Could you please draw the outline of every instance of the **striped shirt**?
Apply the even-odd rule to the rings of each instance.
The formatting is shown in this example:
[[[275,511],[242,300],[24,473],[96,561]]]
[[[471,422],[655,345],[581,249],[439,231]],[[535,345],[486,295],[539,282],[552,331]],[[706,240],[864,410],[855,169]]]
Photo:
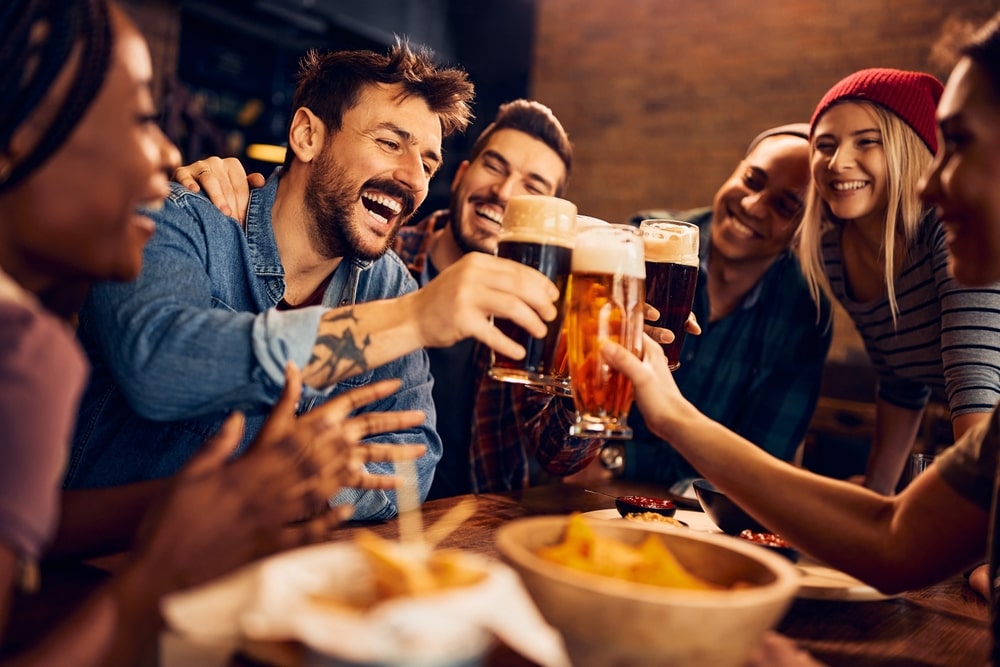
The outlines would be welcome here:
[[[856,301],[848,294],[841,251],[841,227],[832,228],[823,238],[822,253],[831,289],[853,320],[863,340],[878,378],[878,398],[903,408],[920,411],[931,397],[948,403],[953,417],[963,414],[992,411],[1000,396],[1000,283],[978,288],[964,288],[947,271],[948,256],[944,230],[931,212],[924,219],[894,284],[899,312],[895,326],[887,297],[863,303]]]

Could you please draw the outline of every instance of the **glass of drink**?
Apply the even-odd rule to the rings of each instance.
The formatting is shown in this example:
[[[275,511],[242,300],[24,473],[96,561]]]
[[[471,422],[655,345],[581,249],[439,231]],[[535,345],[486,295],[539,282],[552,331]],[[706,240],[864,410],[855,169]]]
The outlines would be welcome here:
[[[579,230],[572,258],[572,268],[566,293],[566,324],[571,386],[577,414],[576,421],[569,430],[573,436],[609,438],[630,438],[633,432],[626,422],[633,395],[632,383],[603,360],[600,349],[606,340],[619,343],[637,355],[641,355],[645,287],[643,240],[640,231],[631,225],[594,225]]]
[[[676,370],[680,365],[680,356],[686,332],[685,326],[692,309],[699,266],[699,228],[692,223],[663,219],[649,219],[643,221],[640,226],[645,246],[646,301],[660,312],[660,318],[652,324],[657,327],[668,329],[674,333],[674,341],[663,346],[670,370]]]
[[[568,397],[572,397],[572,389],[570,381],[566,328],[564,319],[554,354],[552,367],[552,375],[544,385],[534,384],[527,386],[544,393]],[[589,226],[596,225],[606,225],[610,223],[595,217],[578,215],[576,219],[576,233]]]
[[[498,245],[497,255],[535,268],[552,280],[559,289],[558,314],[555,320],[548,323],[548,334],[542,338],[535,338],[509,320],[497,319],[494,324],[506,335],[525,347],[527,354],[522,360],[515,360],[495,352],[489,374],[493,379],[530,385],[554,393],[566,393],[567,380],[557,367],[556,355],[565,312],[564,304],[565,286],[568,278],[575,239],[577,209],[573,203],[556,197],[536,195],[518,195],[510,198],[505,209]]]

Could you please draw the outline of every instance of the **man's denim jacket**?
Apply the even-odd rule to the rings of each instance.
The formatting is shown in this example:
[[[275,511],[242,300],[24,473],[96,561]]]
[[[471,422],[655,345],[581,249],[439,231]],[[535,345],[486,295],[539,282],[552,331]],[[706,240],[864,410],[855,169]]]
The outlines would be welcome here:
[[[271,212],[279,181],[276,173],[263,188],[252,191],[246,229],[221,213],[204,197],[175,184],[163,209],[152,216],[158,226],[145,251],[141,277],[129,284],[105,283],[94,287],[80,316],[79,336],[94,366],[82,403],[65,484],[70,488],[102,487],[174,474],[219,427],[228,413],[238,409],[247,413],[247,427],[241,449],[250,442],[283,390],[285,364],[291,359],[302,369],[310,359],[321,315],[328,307],[389,298],[416,290],[416,284],[403,264],[392,251],[372,263],[346,258],[335,271],[320,306],[284,311],[274,309],[284,294],[284,273],[271,225]],[[422,348],[385,365],[350,378],[323,392],[304,387],[301,407],[308,408],[353,387],[388,378],[402,379],[400,391],[366,407],[365,411],[421,410],[428,416],[422,428],[375,436],[369,441],[425,444],[428,452],[417,462],[421,500],[427,495],[442,447],[436,428],[428,357]],[[331,502],[356,504],[356,519],[384,519],[396,514],[394,493],[343,489]],[[368,464],[371,472],[391,472],[391,464]]]

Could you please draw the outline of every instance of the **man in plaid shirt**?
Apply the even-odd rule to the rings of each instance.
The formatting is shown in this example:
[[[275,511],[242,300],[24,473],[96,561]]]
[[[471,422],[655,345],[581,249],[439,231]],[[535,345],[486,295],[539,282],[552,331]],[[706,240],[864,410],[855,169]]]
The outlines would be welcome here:
[[[497,247],[501,221],[509,197],[520,194],[562,196],[571,169],[572,149],[568,136],[551,110],[538,102],[520,99],[502,105],[494,121],[478,136],[469,158],[460,164],[451,186],[450,209],[437,211],[418,223],[400,228],[394,248],[422,287],[469,251],[493,254]],[[527,485],[534,447],[529,436],[530,422],[547,403],[549,398],[522,386],[494,381],[486,375],[491,361],[489,350],[470,339],[448,348],[428,350],[434,383],[433,395],[438,418],[436,426],[443,443],[443,457],[438,464],[429,499],[473,492],[502,491]]]

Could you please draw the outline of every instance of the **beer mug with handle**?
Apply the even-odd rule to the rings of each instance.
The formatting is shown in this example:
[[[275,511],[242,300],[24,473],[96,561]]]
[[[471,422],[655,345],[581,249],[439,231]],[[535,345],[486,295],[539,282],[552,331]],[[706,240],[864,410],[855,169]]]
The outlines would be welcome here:
[[[496,326],[506,335],[524,346],[528,354],[521,360],[517,360],[495,353],[489,373],[493,379],[530,385],[540,388],[553,387],[559,390],[550,393],[564,393],[565,377],[555,369],[557,348],[563,323],[565,287],[569,273],[574,244],[577,210],[573,203],[559,198],[539,195],[520,195],[511,197],[506,206],[496,255],[513,260],[539,270],[555,283],[560,293],[557,318],[548,324],[548,334],[543,338],[535,338],[512,322],[500,319],[495,321]]]
[[[633,388],[627,377],[611,368],[604,360],[600,350],[604,341],[613,341],[622,345],[637,355],[641,355],[644,319],[645,273],[642,233],[631,225],[593,225],[579,230],[572,258],[572,266],[566,293],[566,324],[571,384],[577,415],[569,434],[582,437],[629,438],[632,432],[626,421],[632,401]]]
[[[645,248],[646,288],[646,301],[660,312],[660,317],[652,325],[672,331],[675,337],[673,342],[663,345],[670,370],[676,370],[680,365],[680,356],[685,336],[685,326],[692,309],[699,267],[699,230],[697,226],[687,222],[663,219],[646,219],[640,225]]]

